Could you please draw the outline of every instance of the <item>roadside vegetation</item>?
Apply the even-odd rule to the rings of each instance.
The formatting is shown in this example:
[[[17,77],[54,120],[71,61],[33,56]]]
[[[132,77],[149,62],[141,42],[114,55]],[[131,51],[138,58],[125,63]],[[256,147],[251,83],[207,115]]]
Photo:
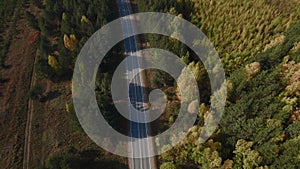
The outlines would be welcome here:
[[[64,82],[71,82],[72,73],[77,56],[85,43],[92,34],[107,23],[118,17],[116,2],[108,0],[101,1],[95,0],[82,1],[78,0],[46,0],[44,5],[38,0],[33,0],[32,4],[41,9],[41,16],[37,16],[33,13],[27,12],[26,17],[30,26],[40,32],[39,40],[37,46],[38,49],[36,67],[35,71],[37,78],[41,80],[45,79],[50,80],[55,83]],[[101,66],[98,73],[96,87],[97,100],[100,108],[104,116],[115,129],[126,131],[126,123],[120,124],[120,118],[112,103],[110,91],[110,82],[115,68],[108,65],[117,65],[123,58],[116,54],[122,50],[119,43],[109,52],[104,60],[105,64]],[[100,159],[96,156],[90,157],[88,152],[82,154],[81,150],[72,150],[49,157],[47,161],[40,167],[49,169],[56,168],[95,168],[100,166],[107,168],[117,168],[117,166],[123,166],[120,168],[126,168],[123,160],[116,158],[115,165],[108,164],[114,158],[110,156]],[[77,119],[71,98],[65,103],[65,113],[68,124],[75,134],[81,133],[86,137]],[[36,85],[30,92],[31,98],[39,102],[46,102],[50,96],[44,91],[43,87]],[[102,153],[102,150],[97,149],[93,153]]]

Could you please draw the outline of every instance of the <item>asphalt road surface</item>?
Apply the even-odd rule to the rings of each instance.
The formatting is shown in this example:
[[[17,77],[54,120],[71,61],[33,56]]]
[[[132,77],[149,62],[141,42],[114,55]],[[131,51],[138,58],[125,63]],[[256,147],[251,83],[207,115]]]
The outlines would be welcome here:
[[[140,66],[137,57],[141,57],[135,53],[138,49],[137,44],[137,40],[135,36],[133,36],[124,40],[124,44],[125,54],[134,57],[129,57],[126,62],[127,75],[129,80],[132,79],[131,81],[128,81],[129,87],[129,96],[131,104],[138,110],[144,111],[145,100],[143,90],[142,80],[141,76],[137,75],[136,77],[133,77],[134,71],[135,73],[138,71]],[[131,144],[129,145],[130,149],[129,149],[132,154],[132,157],[143,154],[144,155],[150,154],[151,148],[151,144],[146,141],[139,144],[137,144],[133,141],[135,137],[136,138],[147,138],[149,131],[149,126],[145,123],[139,123],[131,121],[130,124],[130,135],[132,138]],[[129,158],[130,169],[155,169],[156,167],[153,158]],[[130,4],[128,0],[119,0],[117,1],[119,12],[121,17],[126,16],[131,14],[131,8]],[[131,19],[122,22],[122,33],[125,34],[129,32],[134,30],[134,26]],[[138,114],[138,119],[147,118],[146,115],[142,114]]]

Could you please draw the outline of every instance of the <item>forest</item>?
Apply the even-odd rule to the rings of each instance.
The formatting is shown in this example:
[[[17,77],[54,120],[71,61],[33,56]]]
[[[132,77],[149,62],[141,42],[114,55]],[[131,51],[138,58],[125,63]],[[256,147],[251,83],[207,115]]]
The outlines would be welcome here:
[[[300,162],[300,31],[300,1],[264,0],[164,0],[131,0],[133,12],[164,12],[179,16],[191,22],[204,32],[214,45],[222,61],[226,74],[228,95],[224,114],[218,127],[214,133],[206,142],[201,144],[197,142],[210,108],[211,88],[206,70],[193,51],[184,44],[171,38],[160,35],[139,35],[140,43],[146,43],[148,47],[165,49],[174,53],[184,61],[193,72],[199,86],[201,102],[197,119],[186,139],[169,151],[156,157],[159,169],[211,169],[215,168],[230,169],[275,169],[279,168],[290,169],[298,169]],[[37,47],[37,60],[35,64],[35,72],[38,80],[49,80],[54,83],[64,82],[70,84],[76,59],[81,49],[90,36],[103,26],[119,17],[116,1],[106,0],[28,0],[30,4],[40,9],[39,13],[26,11],[25,17],[30,27],[39,32]],[[36,168],[40,169],[117,168],[128,168],[127,159],[117,158],[101,149],[95,149],[83,150],[71,144],[67,148],[51,154]],[[105,58],[98,72],[95,90],[98,104],[104,116],[111,126],[120,132],[125,133],[129,124],[118,113],[111,98],[110,85],[115,68],[124,58],[119,55],[124,51],[122,41],[112,48]],[[159,134],[171,126],[176,118],[180,106],[176,96],[176,82],[165,73],[153,69],[148,88],[162,88],[170,100],[162,117],[149,125],[154,126],[153,132]],[[1,70],[6,69],[5,60],[12,39],[15,35],[17,30],[7,28],[14,28],[20,16],[19,11],[27,0],[4,0],[0,2],[0,13],[2,17],[0,21],[0,84],[2,83]],[[76,136],[80,133],[86,137],[77,119],[70,97],[63,105],[67,122]],[[28,94],[33,101],[42,103],[46,101],[45,89],[37,84]],[[164,62],[162,57],[159,61]]]
[[[166,12],[183,17],[199,27],[208,37],[215,46],[221,57],[226,72],[228,93],[225,113],[218,128],[208,141],[203,144],[197,144],[196,139],[200,131],[209,108],[210,88],[207,83],[207,74],[203,66],[190,50],[183,44],[177,41],[172,41],[167,37],[155,35],[145,35],[144,40],[149,43],[151,47],[166,49],[175,53],[180,57],[193,69],[198,81],[203,102],[200,107],[199,116],[194,127],[186,140],[170,151],[165,153],[158,157],[161,169],[174,168],[244,168],[248,169],[255,168],[297,168],[300,161],[299,153],[300,149],[299,96],[299,76],[295,75],[299,72],[300,46],[299,23],[300,13],[298,8],[291,4],[283,4],[279,2],[258,0],[244,2],[236,0],[206,1],[189,0],[167,1],[149,0],[151,1],[135,0],[136,11],[141,12],[151,11]],[[38,29],[42,30],[39,44],[40,53],[39,66],[41,75],[49,78],[69,76],[77,54],[89,36],[104,24],[116,18],[117,14],[107,8],[116,5],[110,1],[95,1],[87,2],[65,0],[63,1],[46,1],[46,5],[43,10],[43,16],[37,20]],[[111,105],[100,103],[112,103],[109,84],[113,71],[111,69],[99,74],[98,95],[99,106],[106,112],[108,120],[113,124],[117,120]],[[174,90],[172,86],[173,81],[165,81],[166,75],[160,72],[154,72],[153,87],[166,88],[170,91]],[[158,133],[172,123],[176,117],[176,104],[171,103],[165,113],[167,123],[162,123]],[[95,6],[103,10],[95,10]],[[51,37],[60,37],[52,40]],[[50,13],[53,8],[55,13]]]
[[[201,1],[194,0],[166,1],[148,1],[136,0],[138,12],[153,11],[166,12],[180,16],[190,21],[196,25],[207,35],[218,51],[226,71],[228,95],[224,114],[218,128],[208,141],[203,144],[196,143],[209,109],[209,101],[204,97],[204,102],[200,107],[198,121],[190,132],[188,138],[175,148],[159,156],[160,169],[198,168],[251,169],[283,168],[294,169],[298,168],[300,163],[299,155],[300,151],[299,94],[299,71],[300,37],[299,8],[292,2],[284,3],[276,0],[264,1],[259,0],[253,1],[224,0],[216,1],[207,0]],[[193,71],[195,76],[201,80],[199,85],[200,93],[208,93],[210,89],[201,87],[205,81],[206,74],[202,64],[193,57],[193,53],[184,47],[177,47],[183,45],[178,42],[171,41],[166,37],[151,35],[145,38],[149,41],[151,47],[158,47],[173,51],[186,62]],[[173,110],[164,112],[172,116]],[[173,118],[169,118],[169,125],[174,122]],[[157,76],[155,78],[164,79],[166,78]],[[168,86],[167,82],[163,85]]]
[[[282,44],[273,47],[263,52],[258,54],[245,66],[238,69],[231,73],[227,80],[227,86],[229,91],[226,108],[219,127],[213,136],[204,144],[196,144],[197,136],[201,130],[201,126],[196,125],[194,129],[190,132],[190,137],[179,146],[160,156],[160,159],[163,163],[161,167],[172,165],[178,168],[186,168],[191,165],[195,168],[228,168],[298,168],[299,164],[299,153],[300,149],[299,130],[300,125],[299,120],[299,87],[296,85],[299,81],[299,76],[296,78],[295,72],[299,71],[298,65],[299,54],[299,31],[300,25],[296,24],[284,32],[285,40]],[[201,105],[199,115],[205,116],[208,108],[207,105]]]

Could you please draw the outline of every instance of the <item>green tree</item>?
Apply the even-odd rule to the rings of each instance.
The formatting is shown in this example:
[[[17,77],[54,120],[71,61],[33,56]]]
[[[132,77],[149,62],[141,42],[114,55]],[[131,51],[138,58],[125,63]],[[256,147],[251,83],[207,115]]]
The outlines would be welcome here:
[[[234,169],[242,169],[240,168],[247,169],[252,169],[256,167],[258,167],[262,160],[262,158],[257,151],[251,149],[254,143],[252,142],[248,142],[245,140],[241,139],[237,141],[236,148],[233,152],[235,154],[234,161]]]
[[[300,148],[300,136],[297,137],[289,140],[288,140],[284,143],[282,145],[280,149],[280,155],[274,162],[271,166],[270,168],[273,169],[282,168],[293,169],[297,169],[299,168],[300,160],[300,154],[299,156]]]
[[[179,169],[179,167],[178,167],[172,162],[167,162],[163,163],[160,167],[160,169]]]
[[[71,127],[74,131],[79,131],[81,128],[81,126],[76,115],[75,109],[73,103],[66,103],[65,107],[66,109],[66,115],[68,120]]]
[[[39,42],[39,46],[38,46],[41,56],[43,59],[47,59],[47,57],[48,53],[52,50],[51,49],[50,43],[47,37],[43,35],[41,35],[40,38]]]
[[[34,100],[40,100],[43,96],[43,88],[39,85],[35,85],[30,91],[30,98]]]
[[[31,3],[39,8],[42,8],[43,6],[41,0],[30,0]]]
[[[296,121],[294,122],[287,127],[286,131],[289,137],[291,138],[295,138],[299,136],[300,136],[300,121]]]
[[[38,58],[36,65],[36,69],[35,70],[38,77],[38,78],[47,77],[52,77],[54,74],[53,70],[49,65],[46,59],[42,58]]]
[[[26,10],[26,15],[25,13],[26,18],[28,21],[29,22],[29,26],[33,28],[34,29],[39,30],[39,28],[37,20],[35,16],[31,13],[27,11]]]
[[[56,18],[60,18],[62,14],[62,12],[63,10],[61,1],[56,1],[53,7],[53,11],[56,16]]]
[[[202,168],[204,169],[219,168],[221,167],[222,159],[219,155],[219,152],[217,151],[219,146],[219,143],[211,141],[208,141],[208,146],[204,145],[198,145],[192,149],[192,152],[191,159]]]
[[[46,162],[45,167],[42,168],[49,169],[59,169],[61,168],[60,165],[61,158],[59,157],[51,157],[53,158],[49,158]]]
[[[42,37],[43,36],[49,36],[50,34],[51,25],[50,24],[48,20],[47,20],[42,16],[43,17],[39,17],[38,22],[39,30],[41,30]]]

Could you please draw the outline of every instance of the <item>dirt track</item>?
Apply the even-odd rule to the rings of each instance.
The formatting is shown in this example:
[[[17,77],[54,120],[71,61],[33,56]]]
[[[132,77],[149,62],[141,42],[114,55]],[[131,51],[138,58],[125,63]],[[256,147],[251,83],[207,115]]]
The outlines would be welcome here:
[[[28,169],[29,167],[30,148],[31,138],[32,119],[33,115],[33,100],[29,99],[28,101],[27,118],[26,122],[25,137],[24,149],[23,164],[23,169]],[[34,65],[32,66],[31,75],[32,75],[31,77],[29,91],[33,88],[36,83],[36,79],[34,74],[36,61],[36,57],[34,57]]]

